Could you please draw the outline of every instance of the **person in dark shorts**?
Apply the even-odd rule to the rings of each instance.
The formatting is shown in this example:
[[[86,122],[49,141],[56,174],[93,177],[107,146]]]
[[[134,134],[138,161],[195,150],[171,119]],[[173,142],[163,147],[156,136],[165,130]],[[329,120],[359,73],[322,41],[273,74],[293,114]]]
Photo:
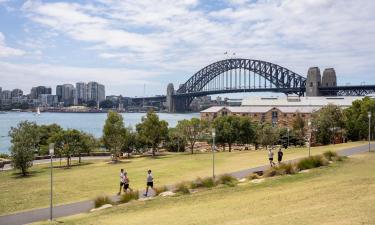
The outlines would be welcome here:
[[[124,182],[124,186],[123,190],[124,188],[124,193],[127,192],[128,188],[131,192],[133,191],[129,186],[129,179],[127,175],[127,172],[124,172],[124,177],[123,182],[124,180],[123,184]]]
[[[149,170],[148,169],[147,180],[146,189],[146,193],[144,195],[146,198],[148,193],[149,187],[153,189],[154,189],[153,186],[153,177],[151,172],[153,171]]]
[[[118,194],[119,196],[121,193],[121,191],[124,185],[124,169],[121,169],[120,172],[120,188]]]
[[[270,164],[271,168],[272,167],[276,164],[273,162],[274,152],[273,154],[272,149],[269,149],[268,156]]]
[[[281,148],[279,148],[278,155],[278,163],[280,166],[283,157],[283,153]]]

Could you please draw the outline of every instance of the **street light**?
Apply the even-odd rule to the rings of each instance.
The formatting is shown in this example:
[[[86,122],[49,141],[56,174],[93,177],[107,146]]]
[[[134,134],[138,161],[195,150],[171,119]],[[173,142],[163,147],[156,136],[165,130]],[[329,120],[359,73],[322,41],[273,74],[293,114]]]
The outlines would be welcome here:
[[[312,121],[308,120],[308,125],[310,134],[309,135],[309,158],[311,154],[311,139],[312,133],[311,126],[311,122]]]
[[[370,153],[370,147],[371,143],[370,145],[371,137],[371,113],[369,110],[368,115],[368,139],[369,151]]]
[[[53,216],[53,178],[52,174],[53,176],[52,170],[53,172],[53,163],[54,147],[54,143],[50,143],[49,146],[49,152],[51,161],[50,170],[50,219],[52,222]]]
[[[289,147],[289,132],[290,130],[288,126],[288,128],[288,149]]]
[[[216,134],[215,129],[214,127],[212,130],[212,137],[213,141],[212,148],[212,157],[213,163],[212,162],[213,169],[212,167],[213,180],[215,177],[215,153],[214,155],[215,149],[215,138]]]

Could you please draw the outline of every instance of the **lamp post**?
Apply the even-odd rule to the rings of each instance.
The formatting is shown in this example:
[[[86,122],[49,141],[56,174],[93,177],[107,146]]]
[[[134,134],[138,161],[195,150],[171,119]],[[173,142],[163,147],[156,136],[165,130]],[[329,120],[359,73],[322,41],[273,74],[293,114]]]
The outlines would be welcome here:
[[[215,177],[215,153],[214,155],[215,149],[215,138],[216,134],[215,129],[214,127],[212,130],[212,137],[213,141],[212,146],[212,161],[213,159],[212,166],[213,166],[212,168],[213,180]]]
[[[309,150],[308,148],[309,152],[309,158],[311,154],[311,139],[312,133],[311,126],[311,122],[312,121],[308,120],[309,134]]]
[[[290,135],[289,137],[290,128],[288,126],[287,131],[287,139],[288,137],[287,142],[287,147],[289,147],[289,139]]]
[[[53,161],[54,147],[54,143],[50,143],[49,146],[49,152],[51,161],[50,170],[50,219],[52,222],[53,216],[53,175]]]
[[[370,153],[371,148],[370,144],[371,140],[371,113],[369,110],[368,115],[368,139],[369,151]]]

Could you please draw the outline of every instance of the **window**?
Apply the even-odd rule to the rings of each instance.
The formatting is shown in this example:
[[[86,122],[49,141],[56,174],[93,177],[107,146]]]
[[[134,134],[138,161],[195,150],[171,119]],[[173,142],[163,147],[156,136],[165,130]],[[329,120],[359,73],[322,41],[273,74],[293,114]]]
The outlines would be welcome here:
[[[310,87],[313,87],[313,82],[310,82]]]

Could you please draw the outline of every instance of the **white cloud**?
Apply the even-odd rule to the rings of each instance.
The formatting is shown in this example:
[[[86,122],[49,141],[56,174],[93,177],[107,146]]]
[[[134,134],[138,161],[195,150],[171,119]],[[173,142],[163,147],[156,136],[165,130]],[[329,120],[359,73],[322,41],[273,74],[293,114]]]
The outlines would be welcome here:
[[[71,3],[64,1],[51,3],[35,0],[27,0],[22,9],[32,21],[69,37],[93,45],[88,51],[94,51],[105,60],[117,60],[125,66],[141,65],[144,71],[165,70],[167,74],[183,74],[187,77],[211,62],[222,58],[225,51],[236,52],[238,57],[257,58],[277,63],[293,70],[301,74],[305,74],[309,66],[335,67],[339,76],[348,79],[355,74],[375,73],[375,15],[375,1],[370,0],[348,1],[318,0],[261,0],[257,1],[235,0],[228,0],[225,6],[208,10],[203,10],[204,1],[190,0],[185,1],[163,0],[158,1],[148,0],[104,0],[92,1],[88,4]],[[177,80],[184,81],[185,77]]]
[[[7,46],[5,42],[5,38],[3,34],[0,31],[0,58],[3,57],[21,56],[25,54],[25,52],[19,49],[12,48]]]
[[[32,86],[36,86],[43,85],[50,86],[54,89],[57,84],[71,83],[74,84],[79,81],[89,82],[90,81],[96,81],[104,84],[112,90],[107,90],[107,94],[124,94],[130,86],[147,84],[150,85],[158,85],[158,83],[154,83],[147,80],[158,75],[157,73],[136,70],[117,68],[118,69],[112,68],[112,69],[96,67],[91,68],[83,67],[72,67],[59,65],[43,64],[17,64],[0,61],[0,76],[3,81],[7,81],[7,85],[3,87],[8,89],[19,88],[23,89],[27,94]],[[119,91],[120,87],[124,91]]]

